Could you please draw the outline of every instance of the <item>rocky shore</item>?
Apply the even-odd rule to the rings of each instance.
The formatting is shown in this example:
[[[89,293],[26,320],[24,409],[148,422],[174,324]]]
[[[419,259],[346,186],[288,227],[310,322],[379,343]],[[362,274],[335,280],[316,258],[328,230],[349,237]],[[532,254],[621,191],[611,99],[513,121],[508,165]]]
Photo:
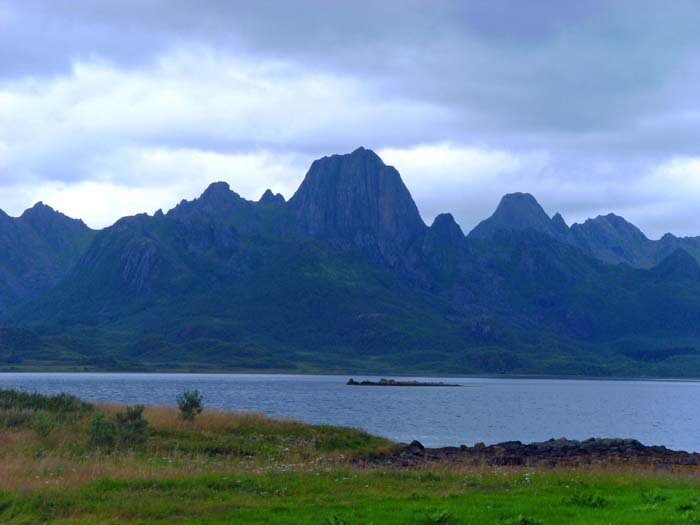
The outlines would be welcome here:
[[[510,441],[488,446],[480,442],[472,447],[463,445],[458,447],[426,448],[417,440],[390,456],[366,458],[365,462],[370,465],[381,466],[411,467],[432,464],[475,466],[479,465],[494,466],[567,467],[594,466],[636,466],[656,471],[695,470],[700,469],[700,454],[671,450],[662,446],[647,446],[634,439],[609,439],[593,438],[583,441],[571,440],[563,438],[526,444],[519,441]]]

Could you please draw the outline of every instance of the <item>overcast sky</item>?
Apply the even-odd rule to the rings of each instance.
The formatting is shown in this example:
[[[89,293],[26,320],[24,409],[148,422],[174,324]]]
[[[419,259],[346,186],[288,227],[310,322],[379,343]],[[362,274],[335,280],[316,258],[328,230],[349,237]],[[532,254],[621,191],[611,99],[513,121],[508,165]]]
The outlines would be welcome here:
[[[415,1],[336,2],[125,0],[0,0],[0,207],[13,216],[40,200],[95,227],[104,227],[123,215],[170,208],[183,198],[194,198],[212,181],[225,180],[244,197],[256,200],[268,186],[290,198],[314,158],[350,151],[363,144],[399,170],[428,224],[438,212],[451,211],[466,232],[492,212],[504,192],[532,192],[550,214],[559,210],[570,223],[614,210],[655,238],[667,231],[685,235],[700,233],[700,1],[657,1]]]

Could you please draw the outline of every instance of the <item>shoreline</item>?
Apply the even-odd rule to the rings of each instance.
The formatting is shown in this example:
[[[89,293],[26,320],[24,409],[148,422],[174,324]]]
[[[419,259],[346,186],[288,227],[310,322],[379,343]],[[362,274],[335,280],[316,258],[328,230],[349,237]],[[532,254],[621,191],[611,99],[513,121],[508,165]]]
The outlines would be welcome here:
[[[364,466],[397,468],[442,467],[472,467],[477,466],[500,467],[544,467],[548,468],[609,467],[635,467],[655,472],[700,471],[700,453],[669,449],[665,446],[645,445],[634,439],[612,438],[590,438],[582,441],[559,438],[541,442],[523,443],[519,441],[509,441],[488,445],[478,443],[470,447],[465,445],[433,448],[425,447],[417,440],[403,446],[398,452],[385,456],[377,455],[358,462]]]
[[[108,370],[79,370],[71,369],[27,370],[16,370],[0,368],[0,376],[7,375],[123,375],[139,376],[154,375],[174,376],[178,375],[227,376],[248,376],[331,377],[346,378],[353,375],[359,377],[363,376],[377,378],[391,376],[399,378],[422,379],[503,379],[526,380],[539,380],[550,381],[555,380],[578,381],[615,381],[638,382],[681,382],[696,383],[700,382],[700,376],[687,377],[669,376],[596,376],[544,375],[536,374],[532,375],[512,374],[449,374],[437,375],[416,373],[416,374],[397,373],[339,372],[304,372],[281,370],[271,371],[247,370],[225,371],[210,371],[193,369],[184,371],[178,370],[140,371],[126,370],[122,371]]]

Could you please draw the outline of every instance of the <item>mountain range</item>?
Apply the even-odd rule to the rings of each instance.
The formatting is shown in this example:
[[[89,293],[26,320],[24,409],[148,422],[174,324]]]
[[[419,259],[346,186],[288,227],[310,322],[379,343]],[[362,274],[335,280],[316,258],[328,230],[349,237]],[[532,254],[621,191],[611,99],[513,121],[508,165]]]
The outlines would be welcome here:
[[[696,260],[700,260],[700,237],[691,237],[679,238],[669,233],[665,234],[660,240],[649,240],[643,232],[623,218],[612,213],[587,220],[582,224],[574,224],[569,228],[559,212],[550,218],[531,194],[515,193],[505,196],[492,216],[479,224],[470,232],[469,237],[473,239],[492,239],[499,230],[521,230],[532,229],[576,247],[602,262],[613,264],[625,264],[637,268],[652,268],[678,250],[684,250],[693,256]]]
[[[700,368],[700,238],[679,238],[668,234],[655,242],[622,218],[611,214],[569,226],[559,213],[550,218],[532,195],[519,193],[504,196],[494,214],[465,235],[450,213],[440,214],[427,226],[395,167],[387,166],[372,150],[361,149],[316,160],[291,200],[267,190],[257,203],[242,198],[221,181],[210,185],[198,199],[182,202],[169,211],[125,217],[98,232],[39,203],[16,219],[0,212],[0,369],[269,371],[620,376],[699,376]]]

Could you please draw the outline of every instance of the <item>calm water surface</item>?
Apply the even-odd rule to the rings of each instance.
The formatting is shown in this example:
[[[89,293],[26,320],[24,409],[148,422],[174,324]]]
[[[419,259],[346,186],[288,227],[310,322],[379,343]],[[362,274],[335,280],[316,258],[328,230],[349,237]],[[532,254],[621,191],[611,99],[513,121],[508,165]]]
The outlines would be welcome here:
[[[463,388],[359,387],[345,386],[348,376],[156,374],[66,374],[46,373],[18,374],[0,374],[0,388],[14,388],[45,393],[68,392],[89,400],[123,403],[174,404],[176,395],[187,387],[202,391],[206,406],[228,409],[258,411],[277,417],[291,417],[314,423],[323,423],[357,427],[400,441],[418,440],[429,446],[472,444],[479,441],[492,443],[509,440],[536,441],[557,437],[580,439],[591,437],[633,437],[647,444],[663,445],[676,449],[700,451],[700,383],[673,381],[606,381],[474,378],[439,380],[463,384]],[[378,379],[359,375],[356,379]]]

